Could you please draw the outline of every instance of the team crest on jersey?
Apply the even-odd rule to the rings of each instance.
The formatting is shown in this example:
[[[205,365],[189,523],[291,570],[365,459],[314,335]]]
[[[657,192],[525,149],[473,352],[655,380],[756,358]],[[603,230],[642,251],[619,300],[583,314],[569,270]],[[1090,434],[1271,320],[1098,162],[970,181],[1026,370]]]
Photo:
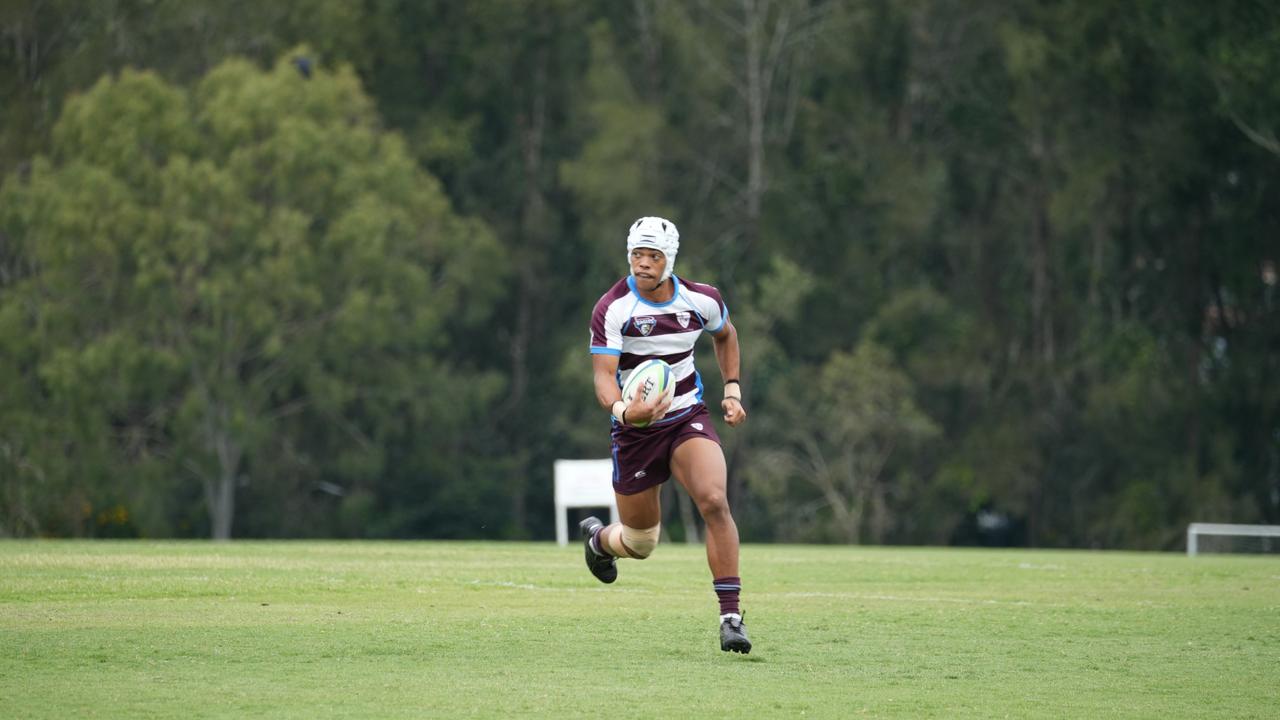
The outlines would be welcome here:
[[[681,311],[676,313],[676,319],[682,328],[688,328],[691,317],[690,312],[686,311]]]
[[[645,316],[634,318],[635,325],[643,336],[648,336],[652,331],[656,325],[656,319],[650,316]]]

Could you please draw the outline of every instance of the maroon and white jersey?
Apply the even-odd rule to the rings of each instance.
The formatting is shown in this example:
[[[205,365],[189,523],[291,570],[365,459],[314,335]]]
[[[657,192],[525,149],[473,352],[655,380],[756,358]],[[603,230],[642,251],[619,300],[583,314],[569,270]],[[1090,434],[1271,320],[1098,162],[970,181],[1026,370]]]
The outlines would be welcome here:
[[[675,395],[667,413],[658,425],[676,420],[702,401],[703,385],[694,365],[693,348],[702,331],[716,333],[727,323],[728,313],[718,290],[714,286],[687,281],[671,275],[675,295],[666,303],[653,303],[643,298],[636,289],[634,278],[628,276],[617,282],[595,305],[590,325],[590,353],[619,355],[617,382],[621,388],[633,369],[647,359],[658,358],[671,365],[676,382]]]

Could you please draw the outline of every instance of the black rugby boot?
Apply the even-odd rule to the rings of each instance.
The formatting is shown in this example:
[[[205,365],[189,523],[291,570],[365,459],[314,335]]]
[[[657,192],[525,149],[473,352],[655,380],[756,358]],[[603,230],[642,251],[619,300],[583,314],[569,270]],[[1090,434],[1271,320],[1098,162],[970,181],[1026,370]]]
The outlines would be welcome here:
[[[598,554],[591,548],[591,537],[604,525],[598,518],[591,516],[580,522],[580,528],[583,539],[586,565],[592,574],[603,583],[613,583],[617,577],[617,570],[615,560],[612,556]]]
[[[741,616],[733,614],[727,614],[722,616],[720,628],[721,651],[731,651],[746,654],[750,652],[752,645],[747,636],[746,629]]]

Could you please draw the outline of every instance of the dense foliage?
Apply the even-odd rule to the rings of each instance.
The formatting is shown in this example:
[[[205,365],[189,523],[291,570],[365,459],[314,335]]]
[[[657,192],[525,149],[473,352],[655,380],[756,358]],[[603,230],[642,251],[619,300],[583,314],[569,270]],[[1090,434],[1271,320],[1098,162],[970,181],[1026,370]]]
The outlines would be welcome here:
[[[552,460],[607,455],[607,419],[592,398],[585,338],[591,304],[622,272],[624,228],[640,214],[666,214],[682,227],[681,274],[722,287],[742,337],[751,423],[725,436],[734,508],[746,540],[924,543],[1006,542],[1053,546],[1174,548],[1188,520],[1280,523],[1280,200],[1279,10],[1265,2],[964,2],[948,0],[546,2],[84,2],[14,0],[0,13],[0,535],[550,537]],[[674,492],[667,501],[672,531],[695,537],[688,505]],[[700,354],[709,397],[721,391],[708,344]]]

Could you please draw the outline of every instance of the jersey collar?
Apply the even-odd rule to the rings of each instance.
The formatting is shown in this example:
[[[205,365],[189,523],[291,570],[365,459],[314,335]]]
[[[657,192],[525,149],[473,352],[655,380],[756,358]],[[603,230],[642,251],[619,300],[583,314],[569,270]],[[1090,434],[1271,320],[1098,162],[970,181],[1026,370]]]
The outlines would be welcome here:
[[[671,299],[662,303],[655,303],[648,300],[639,293],[633,276],[628,275],[627,279],[627,283],[630,290],[640,302],[649,306],[659,308],[667,307],[674,303],[679,296],[680,292],[680,285],[677,277],[673,274],[669,277],[673,284],[673,294]]]

